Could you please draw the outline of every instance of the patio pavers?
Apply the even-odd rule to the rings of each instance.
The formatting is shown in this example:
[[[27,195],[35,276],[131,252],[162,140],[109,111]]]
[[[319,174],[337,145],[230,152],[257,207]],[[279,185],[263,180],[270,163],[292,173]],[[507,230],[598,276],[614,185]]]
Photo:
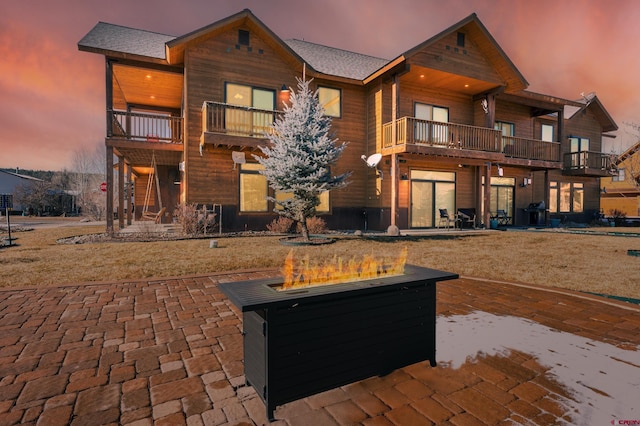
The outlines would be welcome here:
[[[0,290],[0,425],[23,424],[129,424],[133,425],[164,424],[212,425],[225,424],[266,424],[265,408],[255,391],[243,381],[242,316],[218,289],[217,283],[276,276],[277,270],[255,270],[198,276],[40,288]],[[463,362],[446,359],[452,349],[448,348],[446,331],[462,318],[495,321],[526,320],[525,326],[544,327],[547,333],[563,333],[633,354],[640,346],[640,309],[636,306],[569,291],[467,278],[438,283],[438,366],[432,369],[427,361],[399,369],[384,377],[374,377],[280,406],[276,409],[274,425],[543,424],[584,421],[594,414],[582,412],[591,400],[582,400],[585,390],[569,378],[561,377],[537,355],[510,345],[512,336],[504,334],[504,351],[484,352],[470,339],[471,356]],[[615,364],[593,365],[594,373],[615,377]],[[640,418],[634,407],[622,408],[621,416],[632,419]],[[625,368],[636,370],[640,378],[640,363],[624,361]],[[594,394],[606,392],[596,386],[588,385]],[[590,350],[588,343],[576,347],[576,351]]]

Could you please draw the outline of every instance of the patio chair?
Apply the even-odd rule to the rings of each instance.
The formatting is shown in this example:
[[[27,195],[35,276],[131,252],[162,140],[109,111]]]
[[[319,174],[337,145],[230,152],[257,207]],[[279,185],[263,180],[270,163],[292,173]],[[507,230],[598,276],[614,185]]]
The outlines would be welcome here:
[[[451,224],[452,222],[453,224],[454,230],[456,227],[456,223],[460,221],[460,219],[455,214],[452,218],[446,209],[439,209],[439,219],[437,227],[438,229],[442,224],[447,229],[449,229]]]
[[[476,228],[476,213],[475,208],[461,208],[457,210],[457,216],[460,221],[460,227]]]

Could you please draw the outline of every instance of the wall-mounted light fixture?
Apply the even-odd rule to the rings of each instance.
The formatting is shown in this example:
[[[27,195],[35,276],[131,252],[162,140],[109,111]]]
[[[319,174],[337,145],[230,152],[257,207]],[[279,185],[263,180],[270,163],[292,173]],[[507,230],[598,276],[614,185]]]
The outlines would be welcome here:
[[[504,177],[504,171],[502,167],[498,164],[497,163],[497,168],[498,176],[502,177],[503,175]]]
[[[407,174],[401,174],[401,175],[400,179],[404,181],[410,180],[409,179]]]
[[[289,89],[284,83],[281,88],[281,92],[286,93],[290,92],[289,91]]]

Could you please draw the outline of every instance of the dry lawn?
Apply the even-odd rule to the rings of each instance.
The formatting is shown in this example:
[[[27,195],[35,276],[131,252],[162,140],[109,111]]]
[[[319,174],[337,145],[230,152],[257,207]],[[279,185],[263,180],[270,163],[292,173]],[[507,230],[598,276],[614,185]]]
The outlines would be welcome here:
[[[640,250],[640,233],[629,236],[608,236],[588,234],[572,234],[549,231],[525,232],[495,232],[457,236],[432,236],[389,238],[340,237],[333,245],[294,248],[295,258],[301,258],[307,255],[313,260],[330,259],[336,256],[361,258],[364,253],[394,258],[405,245],[409,251],[408,263],[454,272],[465,276],[536,284],[640,299],[640,257],[628,256],[627,249]],[[219,248],[209,249],[209,239],[157,242],[101,243],[65,245],[55,243],[61,238],[105,231],[103,226],[74,226],[40,229],[12,233],[19,245],[0,249],[0,287],[48,286],[52,285],[202,274],[231,270],[280,267],[290,248],[279,244],[278,237],[240,237],[218,238]]]

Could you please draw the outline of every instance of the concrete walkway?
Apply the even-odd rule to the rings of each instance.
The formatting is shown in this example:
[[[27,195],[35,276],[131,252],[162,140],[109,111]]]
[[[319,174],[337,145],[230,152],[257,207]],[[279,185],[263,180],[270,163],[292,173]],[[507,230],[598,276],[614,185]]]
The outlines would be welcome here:
[[[0,424],[75,425],[175,425],[266,424],[265,408],[255,391],[243,382],[242,317],[218,289],[218,283],[277,275],[277,271],[267,270],[141,281],[89,284],[38,289],[0,290]],[[433,368],[426,362],[408,366],[383,377],[374,377],[277,407],[274,425],[392,425],[611,424],[612,420],[640,420],[638,400],[640,385],[640,310],[636,306],[562,290],[552,291],[536,287],[463,278],[438,284],[438,366]]]

